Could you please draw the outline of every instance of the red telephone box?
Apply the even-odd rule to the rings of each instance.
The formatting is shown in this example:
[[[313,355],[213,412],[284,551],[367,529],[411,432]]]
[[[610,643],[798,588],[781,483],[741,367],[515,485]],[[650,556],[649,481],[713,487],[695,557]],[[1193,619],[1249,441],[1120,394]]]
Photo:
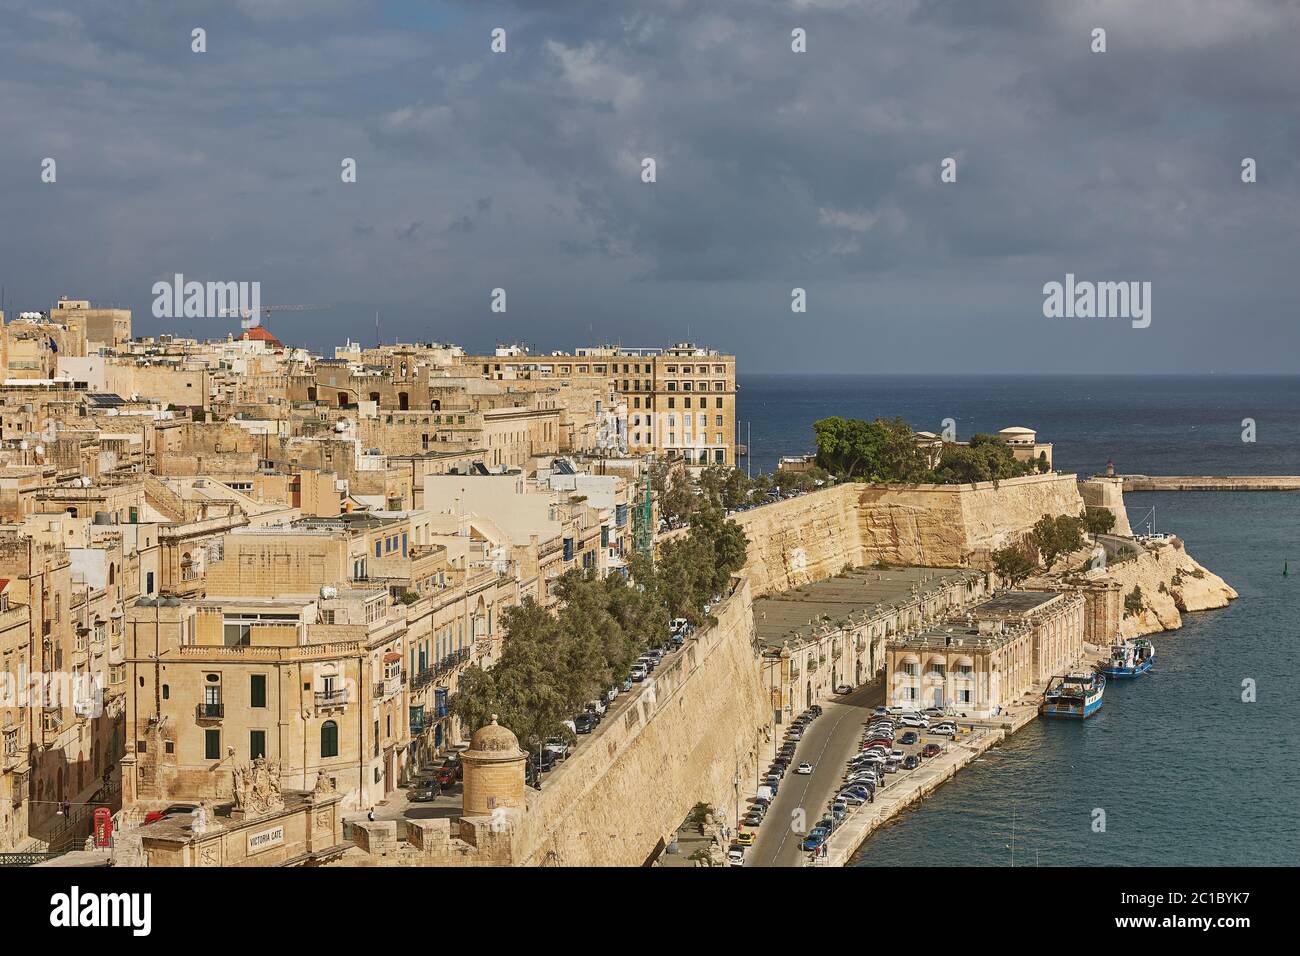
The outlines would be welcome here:
[[[96,847],[105,848],[110,846],[112,831],[112,813],[106,806],[95,809],[93,816],[94,843]]]

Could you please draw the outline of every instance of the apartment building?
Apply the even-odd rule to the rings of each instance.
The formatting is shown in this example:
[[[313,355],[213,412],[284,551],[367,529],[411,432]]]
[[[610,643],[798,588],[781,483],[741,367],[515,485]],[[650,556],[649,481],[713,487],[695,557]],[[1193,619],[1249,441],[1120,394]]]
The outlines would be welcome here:
[[[459,362],[488,379],[499,381],[524,380],[609,383],[612,402],[626,406],[626,421],[622,427],[623,449],[628,454],[655,454],[680,457],[690,465],[735,464],[735,357],[689,343],[679,343],[667,348],[630,348],[611,346],[578,348],[572,353],[533,354],[519,346],[500,346],[492,356],[463,356]]]

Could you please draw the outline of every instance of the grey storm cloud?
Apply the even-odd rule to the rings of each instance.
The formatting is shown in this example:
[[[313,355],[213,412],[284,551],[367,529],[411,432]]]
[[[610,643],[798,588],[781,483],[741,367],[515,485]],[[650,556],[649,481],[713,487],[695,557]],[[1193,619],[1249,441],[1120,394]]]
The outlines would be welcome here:
[[[1264,0],[1177,0],[1156,4],[1100,0],[751,0],[535,3],[278,0],[42,3],[0,0],[0,95],[8,135],[0,157],[0,271],[9,311],[44,308],[62,293],[132,306],[139,333],[226,334],[228,327],[174,329],[148,315],[152,282],[177,272],[200,278],[261,281],[265,302],[334,302],[334,309],[308,321],[284,318],[276,333],[318,348],[367,333],[380,310],[386,337],[452,340],[477,349],[508,338],[557,349],[599,340],[651,346],[690,337],[739,354],[743,370],[1286,371],[1297,348],[1294,215],[1300,192],[1298,5]],[[1044,319],[1042,285],[1070,273],[1096,279],[1152,281],[1153,325]],[[1247,155],[1259,163],[1259,182],[1242,184],[1239,165]],[[807,289],[809,313],[790,314],[790,289]],[[510,292],[506,316],[487,308],[494,287]],[[57,183],[40,182],[42,158],[57,159]],[[957,183],[940,183],[940,162],[956,159]],[[207,53],[190,52],[193,28],[207,30]],[[490,32],[507,30],[507,53],[490,52]],[[1107,52],[1090,52],[1090,32],[1107,30]],[[792,29],[807,31],[807,53],[791,52]],[[641,182],[643,158],[656,160],[657,182]],[[343,159],[356,160],[357,182],[340,181]]]

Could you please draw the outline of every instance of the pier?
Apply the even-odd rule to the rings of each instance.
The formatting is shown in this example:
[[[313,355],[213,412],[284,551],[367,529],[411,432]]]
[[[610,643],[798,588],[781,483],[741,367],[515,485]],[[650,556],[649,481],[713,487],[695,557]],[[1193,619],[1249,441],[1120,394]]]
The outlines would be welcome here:
[[[1300,491],[1300,475],[1268,476],[1165,476],[1123,475],[1123,492],[1194,491]]]

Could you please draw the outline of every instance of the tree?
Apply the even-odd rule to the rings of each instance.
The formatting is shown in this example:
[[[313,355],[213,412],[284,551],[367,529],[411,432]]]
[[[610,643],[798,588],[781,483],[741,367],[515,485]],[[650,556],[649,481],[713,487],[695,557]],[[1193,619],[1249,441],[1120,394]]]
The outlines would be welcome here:
[[[1143,595],[1140,586],[1135,584],[1133,589],[1124,597],[1124,607],[1125,615],[1140,613],[1143,608]]]
[[[1110,533],[1115,524],[1115,515],[1108,508],[1087,506],[1083,518],[1087,531],[1092,535]]]
[[[1034,572],[1037,568],[1036,562],[1020,548],[1012,546],[997,550],[991,553],[995,571],[1013,587]]]
[[[890,420],[878,418],[870,422],[833,416],[816,421],[813,426],[817,447],[817,465],[834,475],[857,480],[876,482],[883,481],[916,482],[929,474],[925,456],[917,444],[911,427],[901,418]]]
[[[998,437],[984,433],[976,433],[966,445],[946,444],[941,455],[939,464],[935,470],[935,480],[941,483],[971,483],[983,481],[993,481],[1025,475],[1034,472],[1034,464],[1017,460],[1011,447]]]
[[[1045,569],[1050,571],[1058,556],[1075,551],[1083,546],[1083,522],[1080,518],[1069,515],[1044,515],[1035,525],[1030,534],[1030,540],[1037,549],[1044,563]]]

